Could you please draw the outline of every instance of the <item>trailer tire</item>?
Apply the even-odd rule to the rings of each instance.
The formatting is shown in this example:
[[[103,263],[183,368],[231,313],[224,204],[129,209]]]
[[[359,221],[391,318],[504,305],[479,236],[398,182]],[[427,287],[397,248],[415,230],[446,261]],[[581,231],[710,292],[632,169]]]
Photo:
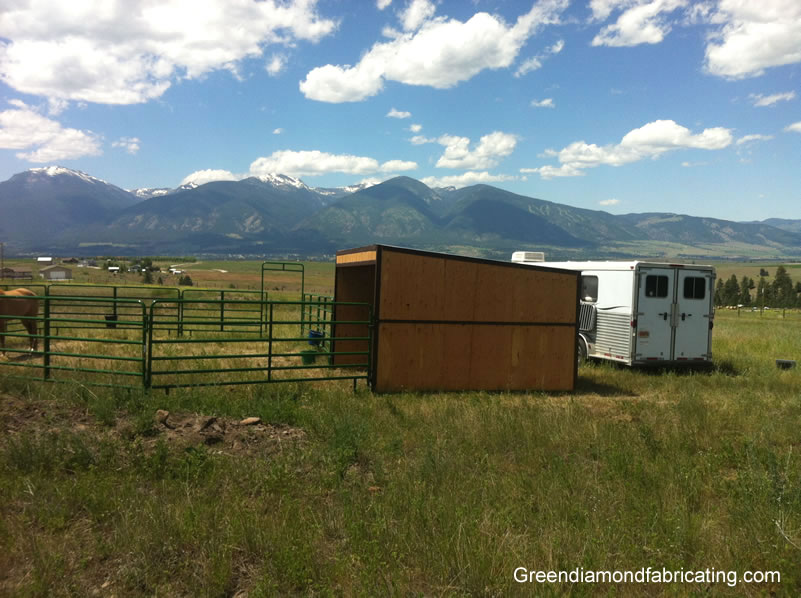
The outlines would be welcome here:
[[[577,362],[578,368],[587,363],[588,358],[588,354],[586,342],[583,338],[579,336],[577,344]]]

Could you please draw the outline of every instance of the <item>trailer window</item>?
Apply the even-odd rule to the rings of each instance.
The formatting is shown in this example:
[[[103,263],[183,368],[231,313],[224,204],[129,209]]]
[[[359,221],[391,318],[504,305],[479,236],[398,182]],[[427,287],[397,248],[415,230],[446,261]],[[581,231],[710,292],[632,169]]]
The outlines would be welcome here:
[[[647,275],[645,283],[645,293],[647,297],[663,298],[668,296],[668,277],[663,275]]]
[[[702,277],[687,277],[684,281],[684,289],[683,293],[685,299],[705,299],[706,279]]]
[[[598,276],[581,276],[581,300],[587,302],[596,302],[598,295]]]

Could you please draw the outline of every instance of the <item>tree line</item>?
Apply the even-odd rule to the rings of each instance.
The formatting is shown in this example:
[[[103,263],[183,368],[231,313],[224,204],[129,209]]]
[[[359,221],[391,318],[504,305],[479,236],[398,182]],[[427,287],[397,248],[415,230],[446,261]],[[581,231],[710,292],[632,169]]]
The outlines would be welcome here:
[[[792,279],[784,266],[779,265],[772,281],[768,282],[766,277],[770,275],[767,270],[761,269],[758,281],[744,275],[740,281],[734,273],[728,280],[718,279],[715,292],[715,306],[732,306],[736,305],[778,308],[801,308],[801,282],[793,283]]]

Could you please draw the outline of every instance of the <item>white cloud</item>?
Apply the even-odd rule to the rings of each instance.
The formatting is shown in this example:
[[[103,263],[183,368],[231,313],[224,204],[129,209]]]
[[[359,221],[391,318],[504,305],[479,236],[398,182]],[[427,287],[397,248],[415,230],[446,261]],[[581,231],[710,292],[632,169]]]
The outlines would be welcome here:
[[[512,175],[494,174],[485,171],[481,172],[470,171],[460,175],[447,176],[441,177],[426,177],[420,180],[429,187],[449,187],[451,186],[459,188],[477,184],[484,184],[509,181],[519,180],[520,177]]]
[[[392,118],[403,119],[411,117],[411,113],[406,111],[398,111],[393,107],[387,114],[386,116]]]
[[[555,104],[552,98],[548,98],[541,100],[532,100],[531,105],[532,107],[547,108],[555,108]]]
[[[705,54],[707,71],[714,75],[734,79],[738,79],[760,75],[768,68],[801,62],[801,3],[796,0],[761,0],[757,2],[746,0],[720,0],[717,10],[710,18],[711,22],[721,27],[711,36]]]
[[[626,134],[618,144],[601,146],[580,141],[571,144],[559,151],[547,150],[546,155],[558,157],[560,165],[556,167],[549,165],[537,168],[521,169],[523,173],[538,172],[542,178],[580,176],[584,174],[584,170],[602,165],[619,166],[649,158],[655,158],[667,152],[682,149],[693,149],[716,150],[725,148],[732,144],[733,136],[729,129],[718,127],[706,129],[696,135],[671,120],[659,120],[647,124]]]
[[[379,172],[393,172],[417,169],[417,163],[392,159],[382,164],[372,158],[352,155],[332,154],[315,150],[307,151],[279,150],[267,157],[259,158],[250,165],[250,174],[255,176],[267,174],[278,173],[293,176],[315,176],[335,172],[351,174],[369,174]]]
[[[541,68],[545,59],[550,55],[558,54],[564,47],[564,40],[559,40],[545,51],[545,53],[532,57],[524,61],[518,68],[514,76],[518,78],[528,73]]]
[[[610,199],[599,201],[600,206],[614,206],[620,204],[620,200],[618,199],[613,198],[611,199]]]
[[[461,137],[449,135],[443,135],[436,140],[445,147],[445,151],[435,165],[440,168],[481,169],[491,168],[497,165],[500,159],[507,156],[513,152],[517,143],[517,136],[497,131],[481,137],[478,144],[474,149],[470,150],[470,139],[466,137]]]
[[[0,44],[0,81],[21,92],[57,99],[110,104],[140,103],[161,96],[176,79],[200,77],[215,70],[226,69],[234,73],[242,59],[262,56],[265,46],[271,44],[291,45],[299,40],[315,42],[332,32],[338,26],[334,20],[322,18],[316,12],[316,0],[263,0],[207,0],[200,2],[181,0],[109,2],[105,0],[84,0],[80,2],[54,2],[31,0],[7,3],[0,12],[0,38],[7,40]]]
[[[438,139],[433,139],[420,135],[414,135],[409,141],[414,145],[421,145],[429,143],[436,143]]]
[[[416,162],[410,161],[395,160],[391,160],[381,164],[380,170],[383,172],[396,172],[405,171],[416,170],[418,166]]]
[[[773,139],[773,135],[754,134],[750,134],[742,137],[736,141],[736,145],[740,146],[749,143],[757,141],[765,141]]]
[[[508,25],[498,17],[485,13],[477,13],[466,22],[440,17],[427,20],[414,32],[406,32],[385,43],[377,43],[353,66],[325,65],[311,70],[300,84],[300,90],[309,99],[334,103],[363,100],[380,92],[385,81],[394,81],[410,85],[429,86],[440,89],[450,88],[471,78],[483,70],[506,68],[513,63],[524,43],[545,25],[557,23],[561,12],[567,7],[567,0],[538,0],[529,12],[519,17],[514,25]]]
[[[392,4],[392,0],[376,0],[376,5],[379,10],[383,10]]]
[[[516,71],[514,76],[519,78],[530,72],[540,69],[542,66],[542,62],[540,57],[535,56],[530,58],[526,60],[520,65]]]
[[[283,134],[284,130],[284,129],[279,127],[279,128],[274,129],[272,133],[274,134],[272,135],[278,135]]]
[[[401,12],[400,17],[404,31],[415,31],[427,20],[434,16],[436,9],[435,5],[429,0],[411,0],[405,9]]]
[[[779,93],[771,95],[765,96],[761,94],[750,94],[749,97],[752,100],[755,107],[764,107],[771,106],[782,101],[790,101],[796,98],[796,94],[794,90],[789,92]]]
[[[422,125],[418,124],[414,124],[410,125],[409,130],[414,133],[419,133],[422,129]]]
[[[84,131],[71,128],[65,128],[59,123],[42,115],[18,99],[9,102],[14,108],[0,112],[0,149],[27,150],[16,153],[18,158],[37,163],[74,159],[85,156],[93,156],[102,154],[100,137],[91,131]]]
[[[715,4],[710,1],[705,2],[695,2],[689,6],[685,12],[684,23],[686,25],[709,24],[715,11]]]
[[[265,67],[265,71],[266,70],[270,76],[276,76],[280,74],[286,67],[287,59],[285,55],[281,54],[273,54]]]
[[[784,131],[787,132],[796,132],[801,133],[801,121],[794,123],[785,127]]]
[[[605,21],[614,11],[623,10],[616,22],[602,28],[592,41],[592,46],[612,46],[616,47],[633,46],[645,43],[654,44],[662,42],[664,38],[671,30],[671,24],[666,15],[687,5],[688,0],[593,0],[590,5],[595,20]]]
[[[139,151],[140,147],[140,139],[135,137],[123,137],[118,140],[113,142],[112,143],[112,148],[122,148],[128,153],[134,155]]]
[[[220,181],[234,181],[241,180],[244,176],[236,175],[227,170],[209,169],[197,171],[187,176],[181,181],[180,185],[192,184],[201,185],[211,182]]]

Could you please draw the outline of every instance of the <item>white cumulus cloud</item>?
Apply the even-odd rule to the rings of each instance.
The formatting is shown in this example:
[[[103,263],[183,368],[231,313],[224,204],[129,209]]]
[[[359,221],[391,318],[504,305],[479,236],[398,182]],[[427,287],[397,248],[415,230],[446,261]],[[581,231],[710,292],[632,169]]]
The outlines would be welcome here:
[[[519,180],[520,177],[514,175],[494,174],[484,171],[480,172],[470,171],[460,175],[456,175],[440,177],[426,177],[420,180],[428,186],[433,188],[438,187],[455,187],[459,188],[477,184],[485,184],[509,181]]]
[[[300,90],[309,99],[334,103],[360,101],[381,92],[385,81],[394,81],[409,85],[429,86],[440,89],[450,88],[471,78],[485,69],[507,68],[514,62],[524,43],[544,26],[558,22],[560,13],[567,7],[567,0],[538,0],[528,13],[520,16],[514,24],[508,25],[498,17],[483,12],[477,13],[465,22],[443,17],[428,18],[414,31],[394,34],[390,41],[375,44],[355,65],[326,65],[312,69],[300,84]]]
[[[599,201],[600,206],[612,206],[617,205],[621,202],[619,201],[621,200],[614,198],[610,199]]]
[[[210,169],[205,169],[194,172],[187,176],[181,181],[180,185],[185,185],[189,184],[202,185],[210,182],[221,181],[234,181],[241,180],[243,176],[234,174],[228,170]]]
[[[447,135],[440,136],[436,141],[445,147],[445,151],[435,164],[440,168],[453,168],[474,170],[491,168],[497,165],[501,158],[508,156],[514,151],[517,143],[517,135],[496,131],[480,138],[479,142],[474,148],[470,150],[470,139],[466,137]]]
[[[0,77],[3,83],[21,92],[56,99],[108,104],[133,104],[159,97],[178,79],[200,77],[219,68],[235,72],[242,59],[262,56],[265,46],[271,44],[290,45],[300,40],[314,42],[331,33],[338,26],[336,21],[320,17],[316,10],[316,0],[206,0],[199,2],[184,0],[151,0],[50,2],[45,0],[20,0],[4,4],[0,13]]]
[[[407,111],[401,111],[397,110],[393,107],[387,114],[386,116],[392,118],[403,119],[411,117],[411,113]]]
[[[58,122],[42,115],[38,111],[19,100],[13,100],[9,102],[14,108],[0,112],[0,149],[25,150],[15,154],[18,158],[37,163],[44,163],[102,154],[100,137],[93,132],[64,127]]]
[[[670,32],[672,25],[668,15],[680,8],[687,6],[689,0],[593,0],[590,4],[594,20],[605,21],[613,12],[622,11],[616,22],[602,28],[592,41],[592,46],[633,46],[646,43],[653,44],[662,42],[665,36]]]
[[[649,158],[655,158],[667,152],[682,149],[693,149],[716,150],[728,147],[733,141],[731,130],[722,127],[708,128],[697,134],[671,120],[659,120],[647,124],[626,134],[619,143],[602,146],[581,141],[574,142],[559,151],[547,150],[545,155],[557,157],[561,165],[557,166],[548,165],[537,168],[520,169],[526,173],[539,173],[542,178],[581,176],[585,170],[602,165],[619,166]]]
[[[376,159],[368,157],[343,154],[332,154],[316,150],[295,151],[291,150],[279,150],[267,157],[260,157],[250,165],[250,174],[256,176],[277,173],[293,176],[316,176],[334,172],[352,174],[370,174],[380,172],[393,172],[416,169],[418,165],[414,162],[395,160],[379,163]]]
[[[785,127],[784,131],[787,132],[796,132],[801,133],[801,121],[794,123]]]
[[[768,68],[801,62],[801,3],[796,0],[762,0],[758,2],[747,0],[720,0],[716,11],[709,17],[711,22],[719,26],[711,37],[705,52],[706,68],[709,73],[726,78],[738,79],[760,75]]]
[[[411,0],[405,9],[401,12],[400,17],[404,31],[415,31],[427,20],[434,16],[436,9],[435,5],[429,0]]]
[[[532,100],[531,105],[532,107],[545,108],[555,108],[555,104],[552,98],[546,98],[542,100]]]

